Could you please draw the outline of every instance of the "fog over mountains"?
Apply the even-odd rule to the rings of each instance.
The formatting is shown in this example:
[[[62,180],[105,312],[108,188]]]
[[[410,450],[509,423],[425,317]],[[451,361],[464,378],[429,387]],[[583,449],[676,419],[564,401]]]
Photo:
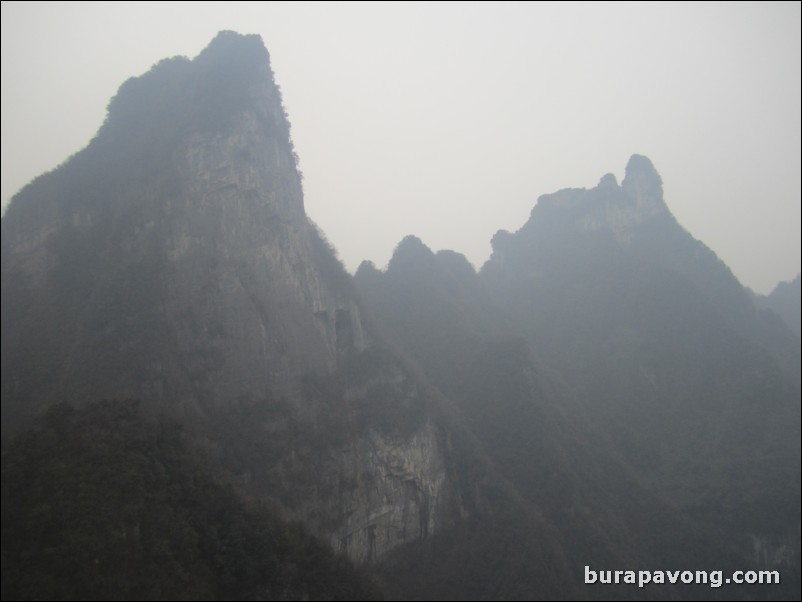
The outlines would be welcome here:
[[[750,293],[706,244],[693,238],[671,214],[657,169],[645,155],[631,155],[622,181],[607,173],[594,188],[569,188],[541,196],[521,229],[494,235],[492,257],[477,271],[459,251],[434,251],[413,234],[400,241],[385,271],[365,261],[351,277],[323,234],[308,218],[288,120],[261,38],[222,31],[196,59],[168,58],[122,86],[110,103],[106,120],[89,145],[56,170],[40,176],[16,195],[2,220],[3,599],[174,598],[335,599],[600,599],[800,599],[800,410],[799,278],[764,298]],[[781,585],[585,585],[584,567],[602,570],[780,571]]]

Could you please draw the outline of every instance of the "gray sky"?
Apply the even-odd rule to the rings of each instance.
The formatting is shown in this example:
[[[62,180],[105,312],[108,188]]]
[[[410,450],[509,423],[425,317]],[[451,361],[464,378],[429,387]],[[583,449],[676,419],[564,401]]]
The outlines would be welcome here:
[[[178,54],[193,57],[222,29],[261,34],[270,53],[277,81],[282,89],[304,175],[307,213],[326,233],[351,272],[366,258],[383,267],[403,235],[418,234],[431,248],[461,251],[479,268],[490,254],[490,239],[496,230],[522,227],[538,196],[565,187],[594,186],[605,172],[620,178],[631,153],[649,155],[664,180],[666,201],[682,225],[718,253],[745,285],[763,293],[800,272],[800,71],[800,3],[583,3],[305,4],[217,2],[171,3],[2,2],[2,204],[28,181],[84,147],[102,123],[108,101],[128,77],[141,74],[160,59]]]

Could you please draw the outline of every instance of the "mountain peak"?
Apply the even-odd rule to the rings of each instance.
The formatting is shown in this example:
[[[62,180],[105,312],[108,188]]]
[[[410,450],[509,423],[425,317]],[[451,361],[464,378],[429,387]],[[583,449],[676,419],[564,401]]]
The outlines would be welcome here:
[[[221,132],[230,127],[232,120],[247,111],[260,122],[266,132],[275,136],[279,143],[292,153],[288,124],[283,108],[280,92],[274,81],[269,54],[259,35],[243,35],[230,31],[222,31],[195,58],[177,57],[162,60],[145,73],[128,79],[109,103],[106,120],[97,136],[106,144],[118,145],[122,140],[134,155],[152,156],[156,150],[170,148],[180,139],[199,132]],[[160,155],[159,161],[166,162],[166,158]]]
[[[600,180],[598,186],[600,188],[618,188],[618,183],[615,175],[611,173],[606,173]]]
[[[612,172],[601,177],[597,186],[591,189],[579,188],[566,188],[550,194],[541,195],[531,213],[529,220],[522,230],[543,240],[553,239],[556,231],[561,231],[560,239],[565,239],[574,233],[595,231],[612,233],[619,242],[628,243],[637,229],[651,218],[670,213],[663,200],[662,180],[648,157],[636,154],[631,156],[626,167],[625,177],[620,186]],[[495,253],[509,247],[510,234],[501,232],[493,237],[492,246]]]
[[[622,188],[636,203],[639,208],[647,209],[651,212],[664,206],[662,182],[661,178],[651,161],[643,155],[633,154],[629,160],[625,172],[625,177],[622,183]]]
[[[262,54],[267,52],[261,36],[257,34],[243,34],[230,30],[222,30],[217,34],[200,54],[199,57],[212,54],[223,53],[235,50],[240,52],[246,49],[255,51]]]
[[[31,282],[11,291],[3,280],[3,300],[23,298],[32,290],[48,290],[63,301],[66,295],[52,278],[82,282],[79,295],[60,318],[98,335],[91,346],[71,346],[76,363],[110,343],[91,319],[85,324],[78,308],[88,299],[87,313],[108,311],[118,294],[131,299],[129,320],[147,319],[175,338],[175,348],[158,350],[163,373],[195,348],[225,359],[204,367],[206,399],[255,398],[284,387],[301,371],[332,366],[337,352],[335,320],[323,321],[352,302],[340,284],[334,283],[335,261],[304,214],[302,190],[280,94],[274,82],[267,52],[259,36],[222,32],[194,59],[174,58],[161,61],[144,74],[126,81],[109,104],[107,118],[90,145],[46,177],[34,181],[16,197],[3,220],[3,273],[18,273]],[[88,397],[109,397],[122,391],[133,398],[200,403],[179,370],[165,377],[152,370],[133,376],[133,369],[105,379],[53,367],[54,381],[61,376],[85,384]],[[291,335],[277,331],[266,313],[279,297],[299,315],[321,315],[318,321],[297,319],[298,329]],[[183,329],[181,315],[215,316],[216,329]],[[142,280],[135,288],[155,293],[148,300],[135,303],[128,272],[136,272]],[[30,398],[45,406],[50,400],[45,389],[32,381]],[[49,316],[46,307],[19,305],[16,320],[27,314]],[[237,333],[236,353],[224,353],[219,345]],[[13,336],[33,337],[20,328],[15,335],[7,334],[4,321],[4,352]],[[154,338],[135,343],[155,357]],[[265,368],[281,361],[285,367],[280,378]],[[256,323],[255,333],[241,334],[237,324]],[[164,296],[163,311],[153,312],[157,291]],[[262,341],[287,339],[280,352]],[[151,388],[154,379],[171,383],[171,387]],[[30,253],[54,259],[32,262],[27,259]],[[129,357],[124,362],[131,368],[145,357]],[[143,340],[143,331],[136,328],[126,334]],[[36,335],[47,338],[46,319]],[[34,245],[30,232],[41,232]],[[34,406],[20,397],[20,407]],[[61,240],[57,254],[50,248]],[[206,273],[205,286],[197,279]]]
[[[413,235],[408,235],[398,244],[388,265],[388,270],[393,270],[409,266],[416,266],[434,262],[435,255],[429,247],[419,238]]]
[[[138,399],[145,407],[192,422],[209,440],[222,441],[220,426],[248,415],[236,428],[237,448],[253,426],[254,441],[314,441],[314,453],[297,463],[294,444],[261,449],[252,457],[268,470],[240,464],[232,468],[253,491],[265,495],[360,563],[370,562],[401,543],[433,533],[447,517],[449,488],[429,394],[399,356],[381,346],[365,321],[351,281],[323,236],[307,218],[286,116],[261,38],[222,31],[196,59],[166,59],[141,76],[127,80],[110,104],[106,121],[91,144],[58,169],[26,188],[2,220],[2,428],[6,434],[25,427],[42,410],[66,397],[79,403],[96,399]],[[407,239],[406,250],[426,249],[419,240]],[[347,457],[355,458],[347,470],[331,470]],[[284,479],[288,469],[301,480]]]
[[[198,63],[204,64],[207,68],[226,69],[234,69],[238,71],[250,70],[255,73],[269,64],[269,54],[260,35],[254,34],[242,34],[232,31],[221,31],[215,37],[195,59]]]

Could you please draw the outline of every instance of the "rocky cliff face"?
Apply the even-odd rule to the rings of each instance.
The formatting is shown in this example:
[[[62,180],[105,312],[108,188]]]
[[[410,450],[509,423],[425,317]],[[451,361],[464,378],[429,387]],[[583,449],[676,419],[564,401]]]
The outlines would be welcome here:
[[[248,489],[269,497],[359,561],[372,561],[403,541],[425,537],[440,527],[450,492],[434,416],[425,409],[431,400],[398,358],[384,351],[365,323],[351,283],[323,237],[305,215],[301,185],[283,106],[260,38],[222,32],[196,60],[170,59],[125,84],[110,105],[108,119],[91,144],[59,169],[33,182],[15,198],[2,223],[2,391],[3,425],[7,433],[25,423],[43,408],[64,398],[77,403],[100,398],[134,397],[154,408],[182,416],[214,442],[222,459],[242,443],[272,452],[270,459],[251,454],[232,467]],[[247,408],[253,423],[248,435],[219,436],[215,422],[233,408]],[[290,445],[270,445],[270,439],[292,440]],[[326,429],[336,423],[336,436]]]

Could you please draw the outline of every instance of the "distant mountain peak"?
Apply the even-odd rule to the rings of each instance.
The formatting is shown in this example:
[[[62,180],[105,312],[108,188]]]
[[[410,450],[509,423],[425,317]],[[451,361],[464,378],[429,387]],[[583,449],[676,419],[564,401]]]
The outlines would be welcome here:
[[[419,238],[413,235],[408,235],[398,244],[389,263],[388,270],[408,269],[411,266],[419,266],[433,263],[435,256],[432,250]]]
[[[662,184],[660,177],[655,168],[651,160],[646,156],[634,153],[630,158],[625,169],[625,177],[626,177],[637,172],[644,173],[656,178]]]
[[[267,52],[260,34],[243,34],[230,30],[221,30],[217,34],[200,54],[200,56],[230,51],[235,48],[239,51],[249,48],[255,50],[260,54]]]
[[[663,199],[662,181],[656,169],[647,157],[635,154],[630,158],[626,168],[625,177],[620,186],[612,173],[604,174],[595,188],[566,188],[550,194],[541,195],[532,211],[529,222],[522,229],[534,233],[539,237],[551,237],[544,229],[553,233],[556,229],[563,230],[562,236],[580,232],[609,232],[621,243],[628,243],[636,229],[652,218],[661,215],[671,215]],[[493,248],[503,244],[504,233],[500,233],[494,238]]]
[[[601,178],[597,186],[599,188],[618,188],[618,182],[614,174],[608,173]]]
[[[587,210],[581,217],[582,230],[610,229],[621,243],[628,241],[634,229],[654,216],[669,212],[663,200],[662,180],[651,161],[643,155],[633,154],[627,163],[624,179],[619,188],[615,176],[609,172],[601,178],[597,187],[588,191],[582,197],[588,204]]]
[[[771,309],[779,315],[788,327],[799,337],[801,329],[800,326],[800,308],[802,304],[800,300],[802,296],[800,293],[800,275],[798,274],[793,280],[778,283],[771,293],[767,296],[757,295],[755,300],[759,307]]]
[[[653,213],[665,208],[663,197],[662,179],[650,160],[643,155],[633,154],[626,167],[624,179],[622,183],[622,189],[636,201],[638,208]]]

